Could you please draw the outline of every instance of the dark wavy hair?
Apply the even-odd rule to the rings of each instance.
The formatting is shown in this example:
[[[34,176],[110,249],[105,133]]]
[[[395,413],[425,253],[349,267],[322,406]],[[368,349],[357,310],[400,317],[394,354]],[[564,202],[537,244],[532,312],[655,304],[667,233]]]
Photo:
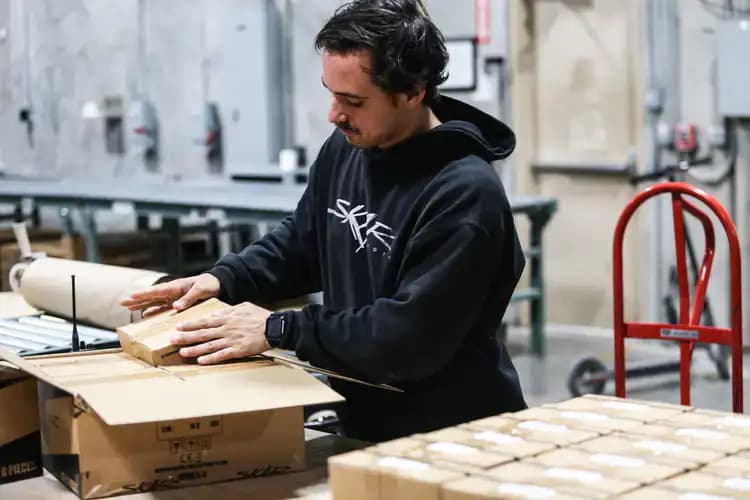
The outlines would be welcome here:
[[[420,0],[353,0],[339,7],[316,36],[315,45],[317,50],[325,50],[338,54],[348,54],[368,49],[372,60],[371,76],[375,85],[389,93],[411,92],[419,85],[423,85],[426,91],[423,103],[429,106],[439,98],[437,87],[448,78],[445,70],[448,60],[443,35],[430,19]]]

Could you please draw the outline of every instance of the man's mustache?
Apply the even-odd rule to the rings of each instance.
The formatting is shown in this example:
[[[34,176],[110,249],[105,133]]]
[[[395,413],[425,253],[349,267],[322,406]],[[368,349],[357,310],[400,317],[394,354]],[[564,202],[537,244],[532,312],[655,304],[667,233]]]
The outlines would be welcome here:
[[[338,128],[349,131],[357,131],[357,129],[352,126],[349,122],[341,122],[336,124]]]

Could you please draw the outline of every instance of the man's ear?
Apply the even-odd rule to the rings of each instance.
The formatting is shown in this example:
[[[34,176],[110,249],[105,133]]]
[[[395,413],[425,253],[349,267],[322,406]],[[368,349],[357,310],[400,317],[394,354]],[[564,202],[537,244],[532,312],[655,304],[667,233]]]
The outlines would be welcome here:
[[[425,87],[421,85],[417,85],[412,89],[406,92],[406,100],[407,104],[412,106],[421,105],[424,99],[426,92]]]

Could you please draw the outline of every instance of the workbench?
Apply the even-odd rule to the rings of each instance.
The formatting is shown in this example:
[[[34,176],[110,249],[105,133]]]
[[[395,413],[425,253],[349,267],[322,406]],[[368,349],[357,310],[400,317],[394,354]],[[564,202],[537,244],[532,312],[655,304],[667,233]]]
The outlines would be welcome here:
[[[4,179],[0,177],[0,202],[14,205],[19,218],[23,216],[24,205],[57,207],[71,222],[74,211],[79,214],[82,226],[80,230],[85,239],[87,260],[95,262],[99,260],[95,215],[96,211],[110,211],[140,215],[158,214],[163,217],[163,228],[170,233],[169,261],[176,267],[166,271],[180,275],[179,217],[195,213],[204,216],[218,215],[230,220],[257,225],[277,224],[294,210],[305,188],[304,184],[291,184],[256,182],[231,182],[225,180],[163,183],[110,180],[24,180]],[[543,230],[557,208],[557,201],[553,198],[533,196],[514,196],[509,199],[513,212],[527,217],[530,222],[528,244],[525,250],[529,271],[529,288],[516,290],[512,302],[529,301],[531,309],[531,352],[539,356],[545,353],[544,327],[546,319],[543,265]]]
[[[198,486],[119,496],[113,498],[128,500],[242,500],[250,498],[257,500],[300,499],[321,500],[330,498],[327,482],[327,471],[326,462],[328,457],[355,449],[366,447],[365,443],[311,430],[306,430],[307,467],[305,471],[250,479],[245,479]],[[73,500],[78,498],[54,477],[45,472],[45,476],[0,486],[0,500]]]

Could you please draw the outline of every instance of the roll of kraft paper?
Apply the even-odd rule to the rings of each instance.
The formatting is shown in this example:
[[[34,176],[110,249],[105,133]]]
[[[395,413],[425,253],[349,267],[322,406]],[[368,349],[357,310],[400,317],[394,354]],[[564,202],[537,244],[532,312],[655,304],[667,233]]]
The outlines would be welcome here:
[[[39,309],[60,317],[72,318],[71,274],[76,276],[76,300],[78,321],[103,328],[113,329],[131,323],[131,313],[118,303],[132,293],[168,279],[166,274],[153,271],[56,258],[41,258],[34,261],[25,269],[21,278],[20,293],[29,304]]]

